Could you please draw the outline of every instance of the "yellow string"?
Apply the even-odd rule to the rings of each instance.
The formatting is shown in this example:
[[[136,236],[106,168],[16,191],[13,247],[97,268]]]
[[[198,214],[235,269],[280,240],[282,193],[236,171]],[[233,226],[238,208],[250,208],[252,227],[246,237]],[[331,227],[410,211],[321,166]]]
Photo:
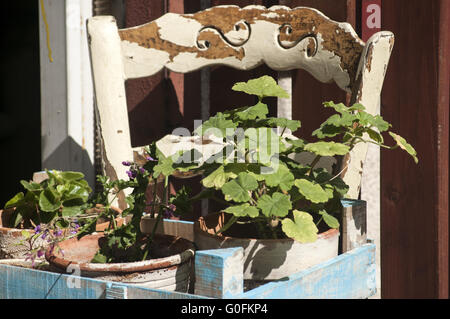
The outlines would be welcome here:
[[[41,9],[45,26],[46,34],[46,40],[47,44],[49,61],[53,63],[52,52],[50,45],[50,40],[49,29],[45,11],[44,3],[43,0],[40,0]]]

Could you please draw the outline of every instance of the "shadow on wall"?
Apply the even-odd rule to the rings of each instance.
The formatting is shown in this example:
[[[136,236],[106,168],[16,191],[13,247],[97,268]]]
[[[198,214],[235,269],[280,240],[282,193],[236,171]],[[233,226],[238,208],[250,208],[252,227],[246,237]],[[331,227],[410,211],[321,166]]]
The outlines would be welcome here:
[[[137,79],[131,79],[126,82],[126,90],[134,93],[130,95],[127,93],[127,103],[128,107],[131,141],[132,147],[147,145],[169,134],[177,127],[181,124],[183,116],[179,110],[179,104],[174,87],[170,79],[165,79],[161,73],[155,76]]]
[[[90,158],[87,151],[76,142],[74,141],[72,137],[68,137],[45,159],[43,159],[42,170],[48,169],[67,170],[83,172],[87,176],[94,176],[95,172],[94,164]],[[87,180],[94,191],[95,179]],[[43,137],[42,142],[43,150],[45,147],[45,137]]]

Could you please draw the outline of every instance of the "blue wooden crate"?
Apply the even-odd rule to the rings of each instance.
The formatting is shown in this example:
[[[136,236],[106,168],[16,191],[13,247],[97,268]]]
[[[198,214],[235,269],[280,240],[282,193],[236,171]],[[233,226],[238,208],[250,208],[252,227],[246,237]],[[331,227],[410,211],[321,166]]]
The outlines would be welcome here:
[[[231,263],[236,264],[244,249],[235,248],[201,251],[196,252],[195,263],[196,283],[195,294],[191,294],[158,290],[70,275],[6,265],[0,265],[0,299],[12,298],[55,299],[97,299],[101,298],[134,299],[192,299],[213,298],[275,299],[303,298],[367,298],[376,292],[375,244],[368,243],[351,251],[340,255],[330,260],[275,282],[271,282],[249,291],[243,292],[243,275],[235,272],[240,267],[227,267]]]
[[[254,299],[265,298],[287,299],[314,298],[368,298],[376,293],[375,244],[366,243],[366,205],[364,201],[352,200],[343,200],[342,244],[344,253],[332,259],[282,279],[274,281],[244,292],[243,266],[243,248],[236,248],[196,251],[195,260],[195,285],[194,294],[164,291],[111,282],[102,281],[89,278],[0,264],[0,299],[12,298],[55,299],[96,299],[100,298],[133,299],[194,299],[215,298],[226,299],[231,298]],[[193,222],[164,220],[162,231],[173,235],[180,236],[193,240]]]

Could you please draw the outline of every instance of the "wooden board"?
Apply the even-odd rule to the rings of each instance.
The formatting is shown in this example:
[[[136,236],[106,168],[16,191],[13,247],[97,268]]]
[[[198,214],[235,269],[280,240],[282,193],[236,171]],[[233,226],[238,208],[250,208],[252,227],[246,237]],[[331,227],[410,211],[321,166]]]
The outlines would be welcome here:
[[[449,284],[448,231],[449,227],[448,190],[449,181],[448,176],[449,97],[450,91],[448,58],[450,53],[448,32],[450,19],[449,2],[445,0],[422,1],[418,0],[385,0],[382,4],[382,28],[392,31],[396,36],[396,42],[387,74],[381,102],[383,117],[393,125],[393,131],[400,134],[416,148],[420,162],[417,166],[405,152],[381,150],[381,254],[382,298],[448,298]],[[421,44],[417,46],[417,39],[421,39]]]
[[[96,299],[100,298],[113,299],[199,299],[208,297],[233,298],[262,298],[266,299],[273,298],[367,298],[375,293],[375,245],[367,244],[356,249],[279,281],[266,284],[250,291],[243,293],[242,272],[243,267],[242,248],[233,248],[198,252],[196,258],[196,276],[202,276],[203,280],[197,279],[198,285],[197,292],[207,296],[165,291],[103,281],[87,278],[0,264],[0,299],[30,299]]]

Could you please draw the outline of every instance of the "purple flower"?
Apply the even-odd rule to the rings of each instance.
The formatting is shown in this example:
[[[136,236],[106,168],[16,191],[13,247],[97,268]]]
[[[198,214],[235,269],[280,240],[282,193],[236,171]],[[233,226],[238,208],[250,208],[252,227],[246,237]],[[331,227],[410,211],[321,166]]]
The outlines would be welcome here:
[[[44,251],[42,250],[38,250],[37,253],[37,257],[40,258],[44,255]]]
[[[47,229],[46,232],[45,230],[41,236],[42,239],[45,239],[47,237],[48,233]]]
[[[41,231],[41,226],[39,225],[37,225],[34,230],[37,234],[38,233]]]
[[[139,169],[142,174],[145,174],[146,170],[144,168],[140,167]]]
[[[127,174],[130,179],[134,179],[135,178],[137,174],[136,175],[136,171],[126,171]]]
[[[56,237],[60,237],[62,234],[62,230],[58,230],[55,234]]]
[[[147,154],[146,159],[149,161],[157,161],[157,160],[148,155]]]
[[[163,218],[169,219],[170,218],[174,216],[173,212],[171,210],[167,210],[167,208],[163,213]]]
[[[132,163],[128,161],[124,161],[123,160],[122,165],[126,166],[130,166],[131,164]]]

